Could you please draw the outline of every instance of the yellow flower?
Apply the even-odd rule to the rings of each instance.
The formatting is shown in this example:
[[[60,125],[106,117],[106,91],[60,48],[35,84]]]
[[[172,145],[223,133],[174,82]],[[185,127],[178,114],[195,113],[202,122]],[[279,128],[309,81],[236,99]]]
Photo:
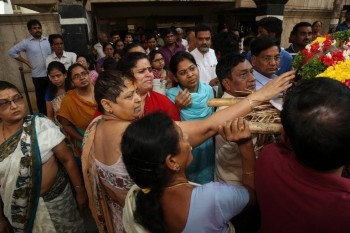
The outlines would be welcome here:
[[[350,60],[345,60],[347,61],[342,61],[333,66],[329,66],[324,72],[317,75],[316,77],[326,77],[337,80],[341,82],[345,82],[346,80],[350,79],[350,72],[349,74],[350,66]]]
[[[328,38],[324,37],[320,36],[321,37],[317,37],[313,42],[312,40],[311,44],[317,43],[317,41],[320,45],[321,44]]]

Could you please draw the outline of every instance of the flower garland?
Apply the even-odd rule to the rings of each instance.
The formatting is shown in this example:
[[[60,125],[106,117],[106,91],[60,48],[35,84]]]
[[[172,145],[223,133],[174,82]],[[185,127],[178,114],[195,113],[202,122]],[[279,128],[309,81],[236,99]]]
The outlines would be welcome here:
[[[309,44],[300,52],[297,55],[293,61],[293,67],[298,70],[297,74],[304,78],[309,79],[317,77],[326,77],[338,80],[350,87],[350,50],[350,30],[338,32],[329,35],[325,35],[317,38]]]

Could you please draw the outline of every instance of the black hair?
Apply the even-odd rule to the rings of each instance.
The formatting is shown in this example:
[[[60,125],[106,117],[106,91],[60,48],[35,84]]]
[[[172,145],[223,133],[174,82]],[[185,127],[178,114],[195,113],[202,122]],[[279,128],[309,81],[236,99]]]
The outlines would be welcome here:
[[[239,64],[244,62],[246,60],[245,56],[242,55],[238,53],[230,53],[232,54],[228,54],[220,59],[216,67],[216,73],[217,77],[219,80],[222,87],[223,91],[225,91],[225,88],[222,82],[226,78],[231,80],[232,79],[231,74],[231,70]]]
[[[72,81],[72,76],[71,78],[72,74],[72,70],[77,67],[80,67],[85,70],[88,71],[84,66],[79,63],[75,63],[73,64],[68,68],[67,75],[67,80],[68,78],[71,83]]]
[[[140,47],[143,48],[141,44],[137,42],[131,42],[133,43],[125,44],[123,51],[123,55],[124,54],[128,53],[132,48]]]
[[[106,57],[103,62],[103,69],[106,70],[117,70],[117,67],[118,63],[115,59],[114,57]]]
[[[206,24],[197,24],[195,27],[195,36],[197,36],[198,32],[205,31],[210,31],[208,32],[212,33],[212,30],[210,26]]]
[[[175,37],[177,34],[176,30],[175,30],[171,28],[167,28],[163,30],[161,34],[161,37],[164,38],[169,34],[173,34]]]
[[[50,34],[48,38],[50,44],[52,47],[53,43],[54,39],[60,38],[63,42],[63,38],[62,35],[58,34]]]
[[[287,93],[281,114],[281,118],[283,126],[298,160],[306,166],[319,171],[329,171],[350,163],[350,147],[348,146],[350,139],[350,89],[346,86],[338,81],[327,78],[315,78],[308,80],[301,80]]]
[[[254,40],[256,37],[253,35],[249,35],[245,37],[243,41],[243,46],[247,46],[250,47],[252,40]]]
[[[27,24],[27,29],[29,30],[33,27],[31,26],[38,25],[41,27],[42,27],[41,23],[36,19],[32,19],[28,21]]]
[[[94,96],[97,103],[98,109],[102,114],[106,112],[101,103],[102,98],[103,99],[107,99],[113,102],[116,102],[116,98],[121,94],[123,88],[125,88],[125,80],[129,80],[133,82],[134,78],[129,76],[125,76],[121,71],[115,70],[107,70],[100,73],[98,78],[96,81],[94,88]]]
[[[162,52],[158,50],[154,50],[150,51],[150,52],[148,56],[151,63],[152,62],[157,54],[163,55],[162,56],[164,59],[164,56]]]
[[[106,47],[110,45],[110,47],[111,45],[113,49],[114,49],[113,45],[111,43],[107,42],[102,45],[103,47],[103,51],[105,51]]]
[[[169,65],[170,70],[175,77],[177,76],[178,66],[178,65],[181,61],[188,60],[190,61],[197,66],[195,59],[191,53],[184,51],[180,51],[176,53],[175,53],[171,58]]]
[[[280,47],[278,42],[274,39],[267,36],[261,36],[256,38],[251,42],[251,54],[255,56],[257,56],[263,51],[274,46],[277,46],[280,52]]]
[[[47,70],[47,74],[49,77],[49,73],[53,70],[55,69],[59,71],[64,74],[67,74],[67,71],[64,65],[60,62],[56,61],[53,61],[49,63]],[[58,89],[58,87],[51,82],[50,81],[47,91],[49,99],[54,99]],[[64,84],[64,88],[66,92],[71,89],[72,89],[70,80],[66,77]]]
[[[0,91],[2,91],[8,89],[12,89],[16,90],[19,94],[20,93],[19,89],[13,84],[9,82],[5,81],[1,81],[0,79]]]
[[[296,35],[298,32],[299,28],[304,27],[312,27],[312,25],[308,22],[300,22],[296,24],[293,28],[291,32],[291,35]]]
[[[119,35],[120,36],[121,35],[119,31],[117,30],[112,30],[110,33],[110,37],[113,37],[115,35]]]
[[[139,60],[144,59],[148,59],[147,55],[141,52],[130,52],[132,53],[127,53],[123,55],[123,56],[118,62],[118,70],[122,71],[125,75],[132,76],[134,76],[132,72],[132,68],[134,68]]]
[[[265,17],[257,22],[257,26],[260,27],[264,28],[268,33],[275,33],[276,37],[276,38],[280,44],[280,41],[283,29],[281,20],[275,17]]]
[[[230,32],[221,32],[213,37],[213,44],[212,42],[213,48],[218,55],[219,53],[221,58],[227,54],[228,54],[236,52],[237,54],[239,51],[239,42],[237,37]]]
[[[172,119],[163,113],[157,112],[148,115],[130,124],[124,132],[121,144],[121,149],[124,163],[129,175],[140,188],[150,188],[150,192],[146,194],[142,192],[138,192],[136,198],[136,209],[134,215],[136,221],[150,231],[154,233],[162,233],[167,232],[167,228],[164,223],[162,205],[161,207],[160,198],[164,188],[168,185],[171,180],[171,171],[165,167],[165,160],[168,155],[175,155],[180,152],[179,141],[179,134]]]
[[[218,33],[221,33],[222,30],[227,29],[228,29],[227,25],[224,23],[222,23],[218,25],[217,30]]]
[[[152,33],[148,34],[147,33],[146,40],[147,41],[153,38],[157,41],[158,37],[157,38],[156,34]]]
[[[322,22],[320,21],[316,21],[314,22],[313,22],[311,26],[314,27],[316,23],[320,23],[322,27]]]

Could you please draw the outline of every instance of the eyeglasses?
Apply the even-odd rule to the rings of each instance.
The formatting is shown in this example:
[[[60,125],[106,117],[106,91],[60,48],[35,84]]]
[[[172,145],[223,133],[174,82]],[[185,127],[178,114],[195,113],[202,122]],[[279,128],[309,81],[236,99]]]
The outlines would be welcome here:
[[[155,62],[164,62],[164,58],[158,58],[160,59],[156,59],[151,62],[157,63]]]
[[[88,71],[84,71],[79,74],[79,73],[73,75],[72,80],[80,79],[82,76],[84,78],[89,74]]]
[[[186,76],[190,73],[189,72],[193,73],[197,68],[198,67],[194,64],[190,66],[186,69],[182,70],[181,70],[177,72],[178,74],[178,75],[182,76]]]
[[[147,71],[151,73],[152,73],[152,67],[147,67],[140,69],[136,70],[136,73],[141,74],[145,73]]]
[[[18,94],[14,96],[12,100],[6,100],[4,99],[0,100],[0,107],[3,111],[4,110],[8,109],[11,105],[12,102],[16,105],[23,103],[23,96],[19,94]]]
[[[279,56],[272,57],[270,56],[263,56],[265,57],[260,57],[262,61],[267,62],[265,63],[269,63],[273,61],[278,62],[280,61],[281,57]]]

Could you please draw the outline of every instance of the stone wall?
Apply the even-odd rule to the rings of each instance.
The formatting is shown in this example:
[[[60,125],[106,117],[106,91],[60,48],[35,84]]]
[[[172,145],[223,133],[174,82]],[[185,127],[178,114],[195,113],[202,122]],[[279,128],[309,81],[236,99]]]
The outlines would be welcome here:
[[[31,77],[31,72],[29,68],[25,65],[8,56],[8,51],[11,47],[30,35],[28,32],[26,25],[27,21],[34,18],[40,21],[42,25],[43,31],[43,35],[47,36],[54,33],[61,33],[59,21],[59,14],[53,14],[49,13],[47,14],[37,14],[15,15],[0,15],[0,20],[0,80],[8,81],[14,84],[23,92],[23,87],[20,76],[19,67],[23,67],[25,76],[26,83],[28,88],[33,109],[35,111],[37,110],[35,97],[34,88]],[[21,56],[25,56],[24,52]]]
[[[315,20],[321,21],[323,25],[322,30],[323,33],[328,33],[333,10],[333,5],[334,1],[324,0],[315,0],[311,1],[297,0],[289,0],[285,7],[284,17],[283,22],[283,33],[282,37],[281,46],[285,48],[289,46],[288,39],[291,32],[295,24],[304,21],[308,22],[312,24]]]

